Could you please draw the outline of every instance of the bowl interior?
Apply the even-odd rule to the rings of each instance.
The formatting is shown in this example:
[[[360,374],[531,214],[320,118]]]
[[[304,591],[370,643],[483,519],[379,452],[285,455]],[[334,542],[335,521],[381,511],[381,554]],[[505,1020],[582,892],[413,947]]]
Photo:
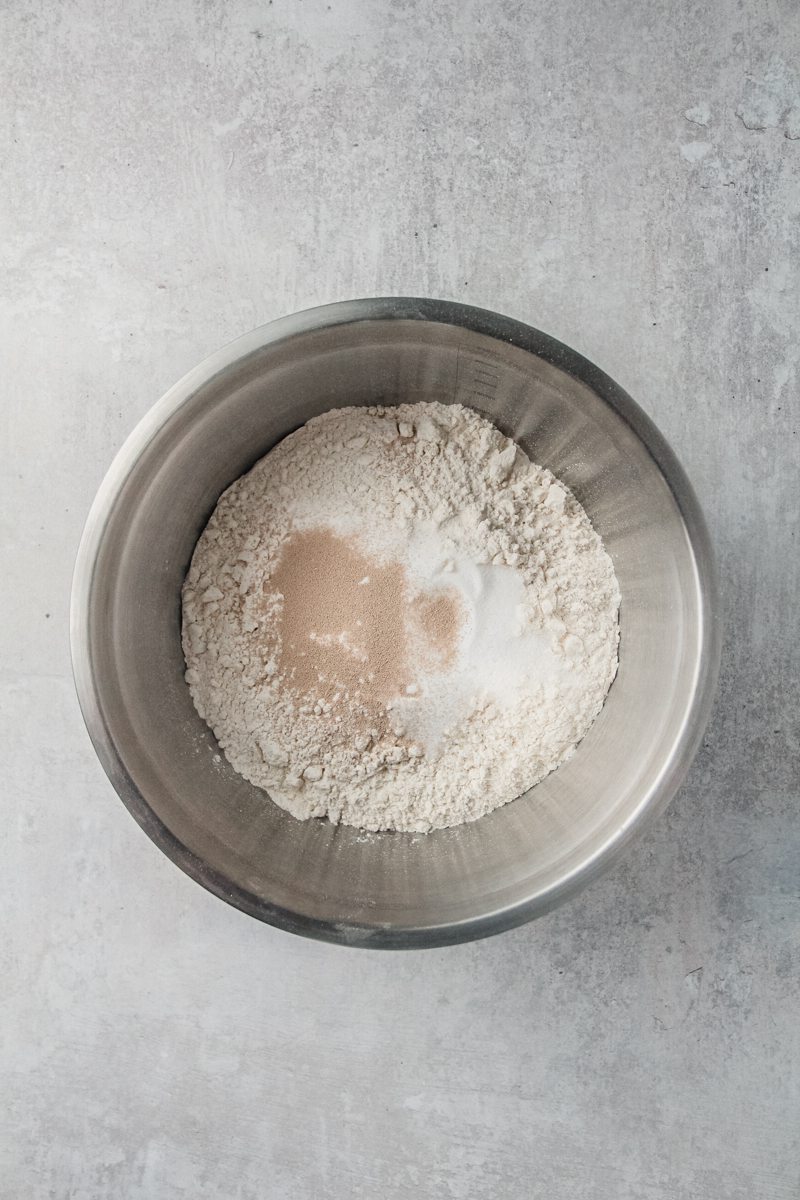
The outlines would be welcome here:
[[[433,319],[349,320],[274,337],[211,373],[199,369],[168,396],[121,452],[90,519],[82,553],[92,556],[76,606],[76,673],[89,724],[106,768],[129,807],[158,843],[195,877],[242,908],[285,927],[338,940],[403,945],[459,940],[522,920],[592,874],[648,808],[666,795],[686,764],[706,623],[695,536],[653,453],[639,436],[645,417],[603,394],[611,384],[599,373],[590,385],[563,368],[548,338],[545,356],[478,331]],[[180,635],[180,588],[196,541],[222,490],[290,431],[331,406],[409,401],[461,402],[482,412],[575,491],[613,558],[622,593],[620,670],[600,716],[570,761],[521,798],[472,824],[427,835],[367,834],[321,821],[297,822],[231,769],[193,706],[184,679]]]

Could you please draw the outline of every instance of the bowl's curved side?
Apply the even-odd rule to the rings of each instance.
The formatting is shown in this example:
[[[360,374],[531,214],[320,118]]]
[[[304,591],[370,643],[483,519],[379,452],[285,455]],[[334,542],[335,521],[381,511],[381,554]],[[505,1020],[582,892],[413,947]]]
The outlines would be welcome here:
[[[288,931],[343,944],[388,948],[416,948],[443,945],[486,936],[520,924],[560,904],[614,862],[633,834],[664,807],[683,780],[702,737],[713,702],[721,648],[717,579],[709,535],[693,489],[673,452],[647,415],[617,384],[587,360],[549,336],[512,319],[454,302],[408,298],[347,301],[286,317],[248,333],[206,359],[171,388],[131,433],[112,463],[92,505],[79,546],[73,578],[70,619],[71,650],[76,689],[87,729],[104,769],[123,802],[151,839],[187,874],[216,895],[249,914]],[[431,322],[468,330],[515,346],[555,366],[595,392],[624,420],[648,451],[667,484],[682,518],[692,556],[700,628],[691,699],[664,766],[627,820],[592,855],[552,887],[521,902],[463,921],[421,927],[317,920],[265,899],[237,885],[201,859],[164,824],[140,791],[126,767],[104,713],[92,653],[89,625],[96,566],[115,502],[149,444],[200,388],[267,346],[335,326],[375,320],[409,320]]]

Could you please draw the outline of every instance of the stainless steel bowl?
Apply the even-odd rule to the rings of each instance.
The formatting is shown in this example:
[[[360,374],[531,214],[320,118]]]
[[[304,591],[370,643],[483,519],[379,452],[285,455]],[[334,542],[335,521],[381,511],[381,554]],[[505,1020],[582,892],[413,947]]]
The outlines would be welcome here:
[[[83,714],[102,765],[128,809],[157,845],[190,876],[243,911],[292,932],[351,945],[400,948],[442,945],[496,933],[541,914],[579,889],[615,858],[636,829],[666,804],[682,780],[702,734],[712,702],[720,644],[715,576],[707,532],[691,487],[668,445],[637,405],[599,369],[555,340],[511,319],[460,304],[418,299],[378,299],[341,303],[287,317],[250,333],[208,359],[172,388],[133,432],[111,466],[91,510],[78,554],[72,596],[71,633],[75,678]],[[572,488],[602,536],[614,562],[622,594],[620,670],[600,716],[570,761],[522,797],[472,824],[423,836],[361,833],[323,821],[298,822],[230,769],[193,705],[184,681],[180,634],[180,587],[196,541],[222,491],[283,437],[319,412],[342,405],[425,401],[463,402],[486,415]]]

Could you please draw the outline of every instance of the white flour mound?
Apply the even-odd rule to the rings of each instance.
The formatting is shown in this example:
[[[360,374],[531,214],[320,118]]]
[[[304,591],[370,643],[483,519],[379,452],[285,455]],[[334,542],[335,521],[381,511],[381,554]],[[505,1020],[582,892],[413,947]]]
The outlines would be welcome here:
[[[183,641],[190,694],[233,767],[297,818],[322,817],[368,830],[426,831],[475,819],[525,792],[569,757],[596,717],[617,670],[619,588],[610,559],[577,499],[548,471],[535,465],[488,421],[460,405],[423,404],[327,411],[288,437],[223,494],[195,550],[183,592]],[[401,562],[412,587],[456,596],[463,618],[455,657],[444,670],[412,663],[414,682],[386,704],[378,719],[351,694],[299,696],[281,659],[282,594],[269,587],[291,535],[322,530],[350,539],[378,562]]]

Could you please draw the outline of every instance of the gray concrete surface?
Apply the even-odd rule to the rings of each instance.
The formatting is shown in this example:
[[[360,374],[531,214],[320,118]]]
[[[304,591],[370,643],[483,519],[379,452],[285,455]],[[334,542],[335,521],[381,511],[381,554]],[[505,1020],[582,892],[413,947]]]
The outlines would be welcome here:
[[[0,1194],[4,1198],[273,1200],[540,1197],[544,1200],[793,1200],[800,1194],[798,720],[798,359],[800,355],[800,13],[795,0],[444,2],[365,0],[133,0],[123,5],[77,0],[55,5],[9,0],[0,16],[5,81],[2,169],[3,603],[3,790],[0,1066]],[[672,441],[695,482],[719,549],[728,630],[719,703],[703,749],[678,800],[619,868],[551,917],[493,941],[433,952],[386,956],[317,945],[262,927],[200,890],[159,854],[124,811],[95,761],[73,697],[66,636],[70,571],[84,516],[107,464],[129,430],[165,388],[207,352],[262,321],[319,302],[374,293],[419,293],[466,299],[528,320],[583,351],[632,391]]]

